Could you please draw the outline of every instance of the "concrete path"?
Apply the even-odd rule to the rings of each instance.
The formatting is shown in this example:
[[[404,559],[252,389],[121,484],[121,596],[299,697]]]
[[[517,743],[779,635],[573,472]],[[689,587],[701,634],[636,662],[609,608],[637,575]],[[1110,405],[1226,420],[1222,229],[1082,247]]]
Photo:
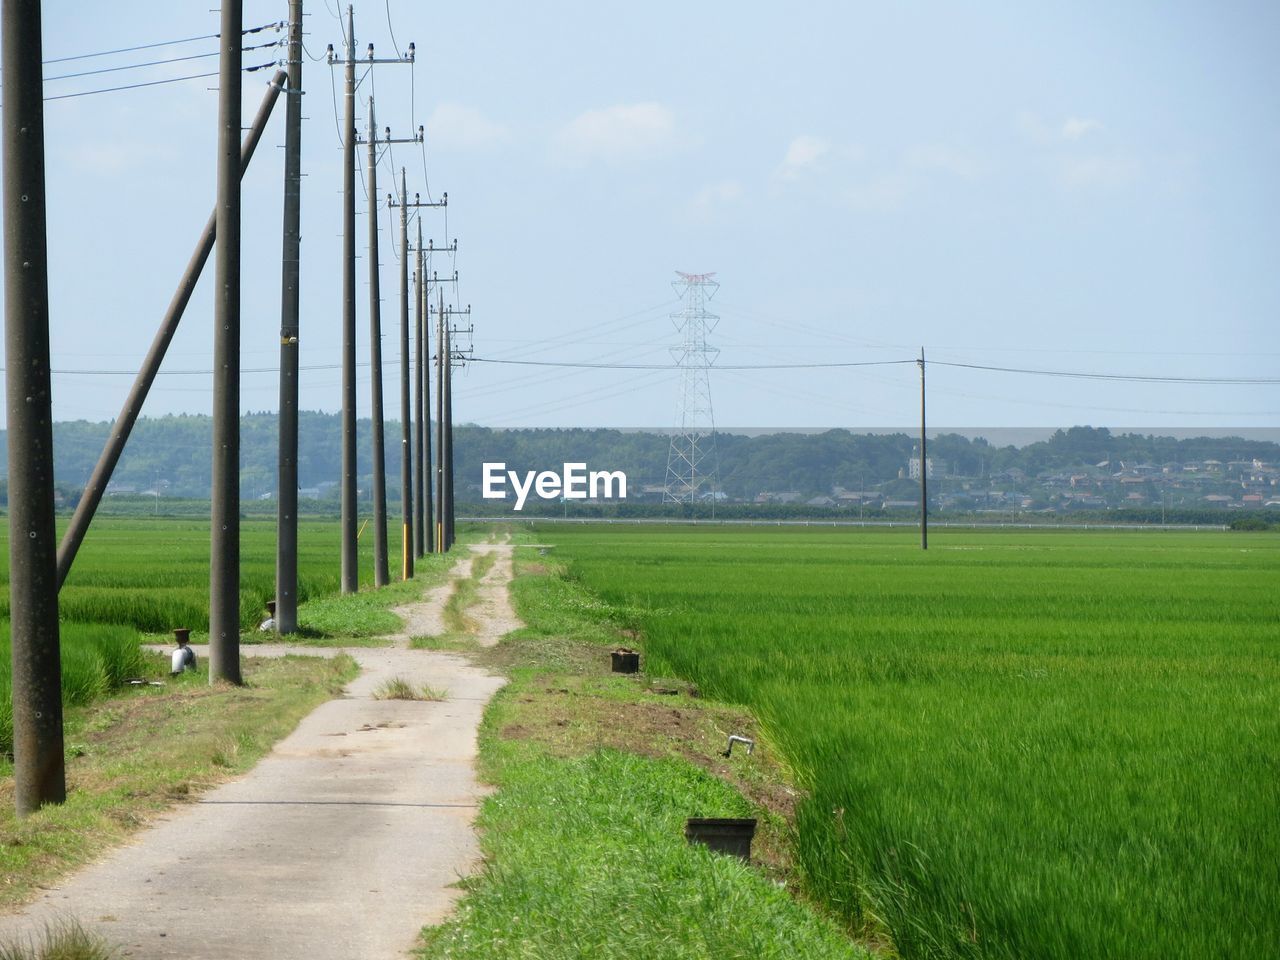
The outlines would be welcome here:
[[[0,918],[0,940],[28,937],[54,918],[71,916],[122,948],[122,955],[140,960],[378,960],[402,957],[414,944],[421,926],[443,920],[460,892],[451,885],[474,869],[479,854],[471,823],[484,790],[475,778],[476,732],[484,706],[503,681],[476,668],[459,656],[407,649],[409,636],[422,635],[449,591],[433,590],[427,600],[403,609],[407,624],[392,648],[354,648],[343,651],[273,645],[243,648],[246,656],[352,654],[363,670],[341,698],[320,706],[246,776],[203,795],[197,804],[181,807],[99,863],[86,868],[14,916]],[[442,702],[374,700],[371,694],[384,680],[397,676],[448,691]],[[505,572],[493,580],[494,593],[506,594],[511,546],[483,544],[479,549],[498,550]],[[490,617],[479,605],[468,612],[489,632],[520,625],[513,618],[488,627]]]

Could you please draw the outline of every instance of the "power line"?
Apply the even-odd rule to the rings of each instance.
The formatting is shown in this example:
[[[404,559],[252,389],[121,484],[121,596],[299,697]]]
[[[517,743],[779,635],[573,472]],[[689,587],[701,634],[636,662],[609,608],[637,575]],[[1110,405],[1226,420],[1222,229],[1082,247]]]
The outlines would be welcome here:
[[[390,0],[386,0],[385,7],[386,11],[387,23],[393,47],[396,51],[398,57],[403,57],[395,38],[390,9]]]
[[[218,50],[211,52],[139,63],[52,76],[43,78],[45,82],[62,80],[149,67],[212,57],[220,55]],[[263,44],[253,45],[242,48],[242,52],[280,46],[282,41],[271,41]]]
[[[44,97],[45,102],[142,88],[194,79],[214,77],[219,75],[218,71],[205,73],[118,86]],[[262,64],[242,68],[242,72],[248,73],[276,66],[278,62],[273,60]]]
[[[1092,380],[1134,382],[1201,384],[1220,385],[1249,385],[1280,384],[1280,378],[1269,378],[1187,377],[1160,375],[1115,374],[1008,367],[932,360],[929,365],[1053,377]]]
[[[42,64],[47,65],[108,56],[124,53],[219,38],[219,33],[145,44],[111,50],[43,60]],[[283,24],[277,20],[270,23],[242,30],[241,35],[248,35],[260,32],[267,29],[279,29]]]
[[[1213,385],[1280,385],[1280,378],[1205,378],[1129,375],[1026,369],[935,361],[927,361],[933,365],[1047,376],[1131,382],[1186,383]],[[650,370],[673,371],[680,369],[675,364],[544,361],[471,357],[470,362],[554,368],[608,370]],[[919,362],[914,359],[852,362],[751,364],[713,365],[712,370],[734,371],[843,368],[910,365]],[[59,375],[95,376],[136,375],[136,369],[55,369],[50,372]],[[214,372],[210,369],[158,370],[161,375],[206,375]],[[317,364],[300,367],[307,372],[340,369],[340,364]],[[278,373],[278,367],[242,368],[244,374]],[[368,366],[368,361],[360,361],[359,366]],[[384,365],[395,365],[389,359]]]
[[[678,370],[680,366],[672,364],[600,363],[520,360],[472,357],[472,361],[512,365],[597,369],[633,369]],[[914,364],[916,360],[886,360],[879,361],[812,363],[716,365],[708,369],[719,370],[728,370],[840,368]]]
[[[1162,375],[1114,374],[1007,367],[942,361],[929,361],[930,365],[1032,375],[1093,380],[1153,383],[1222,385],[1280,385],[1280,378],[1246,377],[1186,377]],[[916,364],[917,360],[883,360],[879,361],[715,365],[710,369],[723,370],[820,369]],[[480,362],[515,365],[596,369],[676,369],[670,365],[623,363],[607,363],[523,360],[473,357],[474,362]]]

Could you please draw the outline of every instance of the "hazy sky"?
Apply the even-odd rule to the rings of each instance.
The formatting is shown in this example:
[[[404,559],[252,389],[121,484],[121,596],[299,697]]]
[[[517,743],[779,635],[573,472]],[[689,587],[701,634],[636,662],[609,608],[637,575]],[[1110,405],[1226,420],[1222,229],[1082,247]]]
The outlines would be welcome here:
[[[923,344],[931,359],[1004,366],[1178,376],[1276,376],[1280,352],[1280,88],[1276,52],[1280,10],[1275,3],[993,3],[428,3],[389,0],[396,42],[418,47],[417,67],[380,66],[359,93],[377,92],[379,122],[401,137],[425,122],[427,149],[399,147],[380,166],[379,196],[402,164],[418,192],[449,193],[448,217],[428,211],[426,236],[459,239],[460,303],[472,303],[477,357],[662,363],[671,360],[674,270],[717,273],[720,364],[910,359]],[[213,78],[47,103],[54,369],[136,370],[213,202],[216,107]],[[1269,427],[1280,423],[1278,387],[1103,383],[931,366],[931,421],[952,426],[1109,425]],[[476,363],[458,376],[457,419],[493,425],[669,426],[675,413],[677,375],[669,371],[522,368]],[[339,405],[341,183],[331,67],[306,61],[302,364],[303,408],[333,410]],[[908,365],[838,370],[720,371],[711,376],[717,423],[732,426],[896,426],[917,420],[917,369]],[[244,366],[273,367],[278,360],[283,103],[244,184]],[[216,32],[210,3],[64,1],[45,5],[46,59]],[[212,386],[207,371],[212,347],[209,275],[205,277],[145,412],[207,412]],[[130,377],[57,373],[54,412],[58,419],[115,417]],[[216,57],[47,83],[47,95],[216,70]],[[384,355],[398,360],[398,268],[384,203],[382,253]],[[212,39],[107,58],[47,65],[47,75],[211,52]],[[382,0],[356,5],[357,46],[393,56],[387,10]],[[316,57],[343,40],[335,7],[308,2],[308,51]],[[278,386],[272,373],[245,374],[243,409],[275,410]],[[364,203],[359,220],[361,361],[368,359]],[[284,18],[286,3],[246,0],[246,26]],[[246,125],[264,90],[266,71],[245,76]],[[397,367],[388,366],[387,412],[398,412]],[[368,368],[361,368],[361,416],[368,413]],[[246,64],[276,58],[280,51],[247,52]]]

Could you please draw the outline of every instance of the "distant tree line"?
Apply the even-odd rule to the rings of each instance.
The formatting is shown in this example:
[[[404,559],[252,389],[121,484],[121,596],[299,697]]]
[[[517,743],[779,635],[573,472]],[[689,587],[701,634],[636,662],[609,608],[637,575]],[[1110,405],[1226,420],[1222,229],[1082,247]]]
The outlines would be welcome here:
[[[900,479],[916,441],[906,433],[875,435],[835,429],[819,433],[719,434],[715,441],[719,488],[729,499],[751,499],[762,491],[795,493],[805,498],[828,494],[836,487],[857,491],[882,485],[887,496],[910,499],[916,484]],[[951,476],[988,477],[1017,468],[1028,476],[1098,464],[1179,463],[1208,460],[1280,460],[1280,444],[1236,438],[1177,439],[1152,435],[1112,434],[1108,429],[1078,426],[1056,431],[1049,439],[1018,448],[950,433],[930,438],[928,452]],[[665,480],[669,439],[665,434],[603,429],[499,429],[462,425],[456,427],[458,501],[477,503],[483,462],[502,462],[515,471],[558,469],[564,462],[586,462],[590,468],[626,471],[633,500],[644,487],[659,487]],[[158,493],[163,498],[204,498],[209,494],[211,425],[208,416],[180,415],[140,419],[112,481],[121,495]],[[338,415],[304,411],[300,415],[299,486],[336,502],[341,436]],[[54,431],[55,477],[66,504],[72,504],[84,485],[111,429],[110,422],[57,422]],[[257,413],[242,417],[241,494],[245,500],[273,496],[276,484],[277,424],[275,414]],[[388,494],[398,496],[399,461],[398,422],[386,423]],[[358,422],[358,472],[365,487],[371,470],[369,420]],[[8,468],[0,430],[0,475]]]

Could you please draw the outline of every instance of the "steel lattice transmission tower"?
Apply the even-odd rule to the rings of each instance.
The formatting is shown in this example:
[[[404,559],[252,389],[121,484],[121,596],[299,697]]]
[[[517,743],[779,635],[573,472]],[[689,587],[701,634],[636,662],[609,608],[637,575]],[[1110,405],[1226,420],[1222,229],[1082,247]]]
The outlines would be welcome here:
[[[706,309],[706,304],[720,288],[712,273],[690,274],[677,271],[679,279],[671,284],[685,304],[684,309],[670,316],[682,337],[680,345],[671,349],[680,371],[676,425],[672,432],[663,502],[688,503],[695,501],[703,485],[710,485],[713,494],[716,471],[714,420],[708,372],[720,350],[707,344],[707,334],[714,329],[720,318]]]

